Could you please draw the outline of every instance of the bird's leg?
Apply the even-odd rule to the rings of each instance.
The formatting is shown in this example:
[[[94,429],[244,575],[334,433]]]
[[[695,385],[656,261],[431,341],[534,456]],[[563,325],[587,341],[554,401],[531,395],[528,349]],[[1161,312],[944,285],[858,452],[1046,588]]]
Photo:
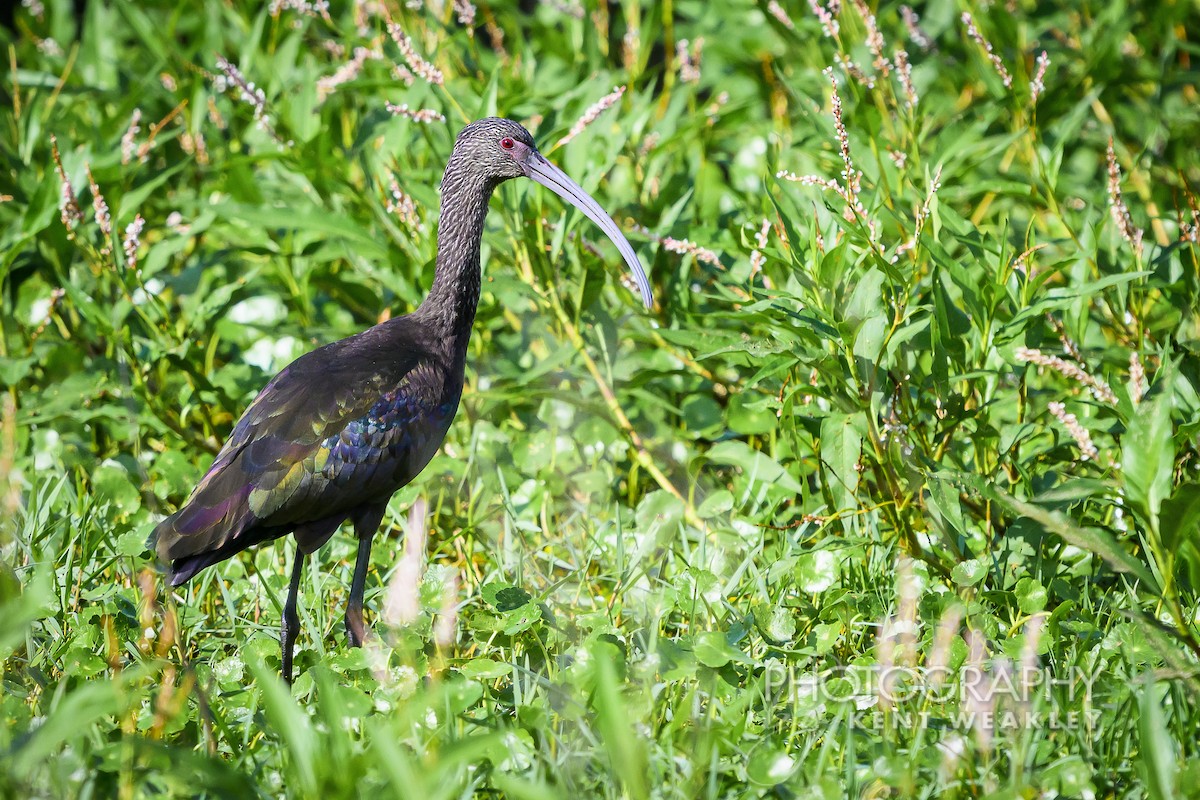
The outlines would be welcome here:
[[[365,628],[363,618],[363,597],[372,543],[386,509],[386,502],[366,509],[354,516],[355,532],[358,538],[358,550],[348,605],[345,616],[345,623],[348,641],[351,647],[358,647],[362,645],[365,635]]]
[[[350,646],[355,647],[361,646],[365,635],[365,629],[363,617],[363,595],[365,588],[365,580],[368,567],[373,534],[359,539],[358,546],[358,551],[349,601],[345,616],[345,623],[347,636]]]
[[[281,626],[281,634],[282,676],[289,686],[292,682],[293,658],[294,646],[299,627],[299,620],[297,610],[298,589],[304,566],[306,555],[298,546],[293,561],[293,568],[287,598],[283,612]]]

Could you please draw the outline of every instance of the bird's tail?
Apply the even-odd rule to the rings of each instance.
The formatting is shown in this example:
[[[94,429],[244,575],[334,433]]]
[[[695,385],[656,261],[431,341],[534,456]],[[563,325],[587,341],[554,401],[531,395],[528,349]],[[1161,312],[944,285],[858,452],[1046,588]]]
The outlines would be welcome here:
[[[169,565],[169,578],[171,586],[178,586],[188,581],[203,569],[231,557],[242,550],[279,536],[282,532],[277,529],[259,527],[248,530],[245,535],[217,549],[172,560]]]
[[[154,548],[161,563],[167,567],[171,585],[176,586],[187,581],[203,568],[227,558],[243,549],[269,537],[245,536],[256,521],[246,502],[249,491],[249,487],[245,491],[235,492],[210,505],[204,502],[206,493],[200,490],[179,510],[159,523],[151,535],[148,543]]]

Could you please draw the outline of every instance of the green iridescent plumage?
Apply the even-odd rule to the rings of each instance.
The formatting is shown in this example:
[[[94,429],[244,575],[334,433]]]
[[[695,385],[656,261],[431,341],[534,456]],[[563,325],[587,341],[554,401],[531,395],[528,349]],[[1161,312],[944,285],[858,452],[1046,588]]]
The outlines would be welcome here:
[[[175,582],[182,582],[199,569],[244,546],[280,536],[307,522],[321,521],[385,497],[412,478],[433,454],[457,404],[458,390],[437,377],[452,368],[453,355],[420,345],[410,318],[400,318],[305,355],[276,376],[248,408],[216,460],[185,506],[158,526],[155,536],[159,557],[172,564]],[[321,545],[329,532],[320,537],[306,536],[302,544],[307,552]],[[373,366],[368,374],[361,372],[364,362]]]
[[[292,651],[298,623],[297,594],[305,555],[320,547],[344,521],[351,521],[360,540],[345,623],[352,644],[362,643],[362,600],[371,544],[392,493],[419,474],[439,447],[458,406],[464,378],[466,351],[480,292],[480,246],[489,197],[500,182],[522,176],[533,178],[575,205],[610,236],[631,267],[646,304],[650,306],[650,285],[630,245],[595,201],[538,153],[529,132],[513,121],[491,118],[471,123],[459,134],[443,177],[436,272],[430,292],[418,310],[302,356],[277,375],[248,408],[215,461],[184,506],[157,526],[153,537],[160,558],[170,565],[173,584],[183,583],[205,567],[262,542],[292,533],[298,545],[281,629],[284,677],[290,680]]]

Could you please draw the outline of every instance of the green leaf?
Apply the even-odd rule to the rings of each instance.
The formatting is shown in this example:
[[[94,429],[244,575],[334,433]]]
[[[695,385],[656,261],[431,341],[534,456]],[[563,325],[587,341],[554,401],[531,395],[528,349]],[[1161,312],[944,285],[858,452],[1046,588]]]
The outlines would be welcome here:
[[[1151,271],[1132,271],[1113,274],[1095,281],[1089,281],[1085,287],[1056,289],[1048,290],[1044,297],[1020,310],[1000,330],[997,335],[998,342],[1004,342],[1014,339],[1024,333],[1031,321],[1041,319],[1052,310],[1067,308],[1077,303],[1081,296],[1092,296],[1112,286],[1127,284],[1152,275]]]
[[[1055,487],[1046,490],[1038,494],[1035,499],[1039,504],[1055,504],[1070,503],[1089,498],[1101,493],[1110,492],[1114,489],[1110,482],[1100,480],[1084,478],[1072,478]]]
[[[465,663],[459,667],[460,672],[467,678],[485,681],[494,680],[512,673],[512,664],[499,662],[489,658],[476,658]]]
[[[140,507],[140,493],[132,478],[124,466],[117,461],[111,460],[100,465],[92,474],[93,491],[98,501],[102,504],[106,502],[120,512],[128,513]]]
[[[815,550],[804,553],[797,559],[794,576],[798,586],[802,591],[810,593],[819,593],[825,591],[834,585],[838,578],[840,566],[838,558],[832,550]]]
[[[864,321],[855,334],[852,351],[859,364],[865,366],[878,366],[885,338],[890,328],[889,319],[883,314],[877,314]],[[870,378],[869,373],[863,373],[864,380]]]
[[[830,623],[821,623],[813,626],[813,647],[818,654],[826,654],[831,652],[841,638],[843,626],[839,621]]]
[[[707,452],[707,458],[714,463],[738,466],[753,483],[763,482],[775,485],[789,492],[800,493],[801,487],[798,481],[781,465],[767,454],[753,448],[743,442],[735,440],[728,440],[715,445]]]
[[[984,562],[978,559],[969,559],[956,564],[951,571],[951,579],[960,586],[973,586],[981,582],[988,575],[988,567]]]
[[[724,633],[711,631],[698,634],[695,638],[693,646],[693,652],[698,661],[706,666],[713,668],[721,668],[732,662],[749,664],[753,662],[745,653],[729,644]]]
[[[729,511],[733,508],[734,500],[732,493],[724,488],[707,496],[697,509],[697,514],[703,519],[709,519]]]
[[[1015,592],[1020,610],[1025,614],[1030,615],[1040,612],[1046,607],[1048,596],[1046,589],[1036,578],[1024,577],[1017,582]]]
[[[253,654],[245,661],[255,678],[255,682],[261,695],[261,701],[272,730],[283,739],[294,762],[300,785],[296,788],[314,794],[318,792],[315,768],[319,761],[318,756],[322,751],[310,718],[296,703],[286,685],[275,671],[263,663],[258,655]]]
[[[754,785],[765,787],[775,786],[787,780],[795,772],[796,762],[785,750],[768,747],[759,747],[752,754],[747,764],[747,776]]]
[[[927,484],[929,491],[928,501],[930,509],[934,511],[939,519],[946,525],[950,534],[955,538],[963,536],[967,530],[961,507],[961,502],[958,489],[952,481],[931,477]]]
[[[370,668],[371,664],[364,648],[358,647],[353,647],[343,650],[337,651],[326,657],[325,661],[333,671],[343,675],[351,672]]]
[[[1146,680],[1137,695],[1139,713],[1138,726],[1141,762],[1148,794],[1154,800],[1173,800],[1177,765],[1175,744],[1164,720],[1159,697],[1162,693],[1157,684]]]
[[[1055,534],[1069,543],[1101,557],[1112,569],[1134,575],[1154,591],[1160,588],[1158,583],[1145,565],[1129,554],[1111,534],[1101,529],[1080,526],[1061,513],[1047,510],[1035,505],[1017,499],[995,486],[989,486],[985,489],[994,499],[1013,513],[1030,519],[1042,526],[1046,531]]]
[[[861,452],[862,437],[857,424],[859,415],[831,415],[822,420],[820,453],[829,488],[838,511],[851,510],[857,507],[856,495],[860,477],[857,468]]]
[[[541,604],[530,602],[507,611],[502,614],[502,629],[505,634],[511,636],[526,630],[543,618],[543,610]]]
[[[790,609],[782,606],[769,607],[763,606],[755,610],[755,619],[763,636],[774,644],[785,644],[791,641],[795,636],[797,626],[794,616]]]
[[[1162,504],[1160,518],[1160,530],[1164,546],[1171,551],[1186,543],[1200,546],[1200,483],[1191,482],[1183,484],[1176,488],[1172,496]]]
[[[865,321],[878,315],[883,307],[883,288],[886,278],[883,272],[874,268],[869,270],[858,279],[853,290],[844,307],[843,319],[856,329]]]
[[[1071,755],[1060,759],[1049,765],[1040,781],[1044,786],[1057,792],[1058,796],[1073,798],[1095,795],[1095,788],[1091,782],[1092,772],[1087,763],[1079,755]]]
[[[147,551],[147,533],[148,529],[144,530],[130,530],[118,537],[114,545],[114,550],[117,554],[125,556],[139,556]]]
[[[264,207],[235,203],[224,203],[212,207],[220,216],[239,223],[265,229],[302,230],[308,233],[318,232],[340,237],[353,246],[358,254],[365,258],[380,259],[387,257],[387,253],[377,240],[366,232],[347,216],[332,214],[327,210],[316,208],[303,209],[294,207]]]
[[[481,593],[486,602],[495,607],[497,611],[504,612],[523,607],[531,601],[532,597],[529,593],[518,587],[508,584],[492,582],[482,588]]]
[[[188,165],[186,161],[182,161],[167,169],[154,173],[152,177],[129,190],[121,199],[120,209],[113,209],[117,212],[117,217],[113,222],[127,223],[132,222],[135,216],[143,207],[148,197],[158,191]]]
[[[38,359],[34,355],[23,358],[6,357],[0,360],[0,386],[14,386],[27,376]]]
[[[709,432],[714,432],[721,425],[723,420],[721,407],[712,397],[706,394],[696,394],[685,398],[681,408],[685,425],[689,432],[699,435]]]
[[[494,783],[501,792],[503,797],[513,800],[560,800],[561,793],[547,784],[534,782],[530,780],[496,771],[489,776],[489,780]],[[500,749],[506,748],[503,738],[500,743]]]
[[[65,744],[85,736],[93,723],[103,717],[117,714],[134,698],[127,690],[142,670],[128,670],[113,680],[96,680],[65,694],[53,704],[52,709],[28,738],[19,741],[15,749],[7,758],[12,775],[23,778],[39,767],[43,767],[48,759]]]
[[[22,594],[22,588],[20,580],[16,573],[10,565],[4,558],[0,556],[0,608],[6,608],[6,604],[11,602],[15,604]]]
[[[647,546],[654,542],[663,542],[677,531],[684,515],[684,506],[678,497],[664,490],[657,490],[644,496],[638,504],[635,517],[639,529],[646,532],[653,531],[657,533],[655,539],[648,541]]]
[[[642,717],[641,712],[627,704],[622,694],[618,676],[617,657],[609,655],[611,648],[594,648],[592,655],[595,662],[594,672],[596,679],[593,705],[596,711],[597,727],[609,756],[611,767],[621,787],[620,795],[638,800],[647,800],[651,795],[647,782],[649,775],[648,754],[645,742],[632,727],[633,721]]]
[[[751,395],[744,392],[737,392],[730,397],[727,411],[729,426],[733,431],[745,435],[758,435],[770,433],[778,427],[778,420],[774,411],[770,406],[767,398]]]
[[[1172,438],[1171,399],[1166,395],[1160,395],[1154,400],[1142,403],[1131,420],[1122,441],[1122,460],[1127,496],[1132,505],[1157,529],[1159,510],[1162,502],[1170,493],[1172,472],[1174,463],[1174,446]]]

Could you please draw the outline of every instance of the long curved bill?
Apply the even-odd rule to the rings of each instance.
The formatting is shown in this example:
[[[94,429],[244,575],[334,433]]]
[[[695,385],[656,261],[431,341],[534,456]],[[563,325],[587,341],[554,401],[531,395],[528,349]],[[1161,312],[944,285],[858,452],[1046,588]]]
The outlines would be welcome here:
[[[563,172],[535,151],[525,161],[528,177],[546,187],[578,209],[601,229],[617,247],[629,267],[646,307],[651,308],[653,300],[650,283],[632,247],[611,218],[597,202]]]

